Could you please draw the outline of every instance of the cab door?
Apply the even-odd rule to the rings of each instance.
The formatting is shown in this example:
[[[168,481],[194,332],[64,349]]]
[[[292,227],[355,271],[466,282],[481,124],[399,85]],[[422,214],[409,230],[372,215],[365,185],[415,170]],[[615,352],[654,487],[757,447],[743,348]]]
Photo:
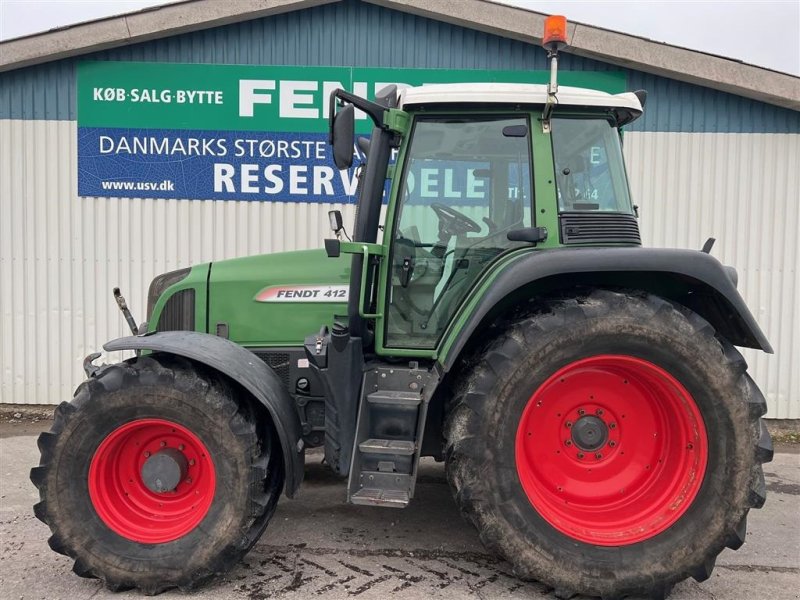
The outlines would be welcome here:
[[[390,251],[385,266],[386,295],[382,323],[378,323],[378,350],[386,355],[401,349],[415,350],[434,349],[461,302],[482,272],[500,256],[523,243],[509,241],[507,232],[532,227],[531,145],[529,116],[516,114],[437,115],[416,116],[403,158],[401,177],[394,189],[386,235],[390,240]]]

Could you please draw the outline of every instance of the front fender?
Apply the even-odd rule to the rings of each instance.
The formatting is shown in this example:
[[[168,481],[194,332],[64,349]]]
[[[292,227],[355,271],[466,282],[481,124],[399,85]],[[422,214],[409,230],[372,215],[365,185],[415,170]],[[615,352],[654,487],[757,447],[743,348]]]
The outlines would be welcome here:
[[[193,331],[167,331],[139,336],[126,337],[110,341],[103,346],[105,351],[143,350],[165,352],[185,357],[208,366],[227,376],[250,392],[269,412],[280,440],[285,464],[286,496],[292,497],[303,479],[304,467],[304,448],[301,442],[302,432],[300,421],[289,393],[273,370],[249,351],[233,342],[220,337]]]
[[[472,335],[512,306],[542,295],[573,289],[578,286],[623,287],[643,290],[684,305],[701,315],[715,327],[717,333],[735,345],[761,349],[769,354],[774,351],[735,286],[730,269],[723,266],[716,258],[700,251],[633,247],[612,248],[579,248],[530,251],[512,260],[500,264],[499,271],[489,275],[472,292],[443,338],[439,360],[447,371],[453,366]]]

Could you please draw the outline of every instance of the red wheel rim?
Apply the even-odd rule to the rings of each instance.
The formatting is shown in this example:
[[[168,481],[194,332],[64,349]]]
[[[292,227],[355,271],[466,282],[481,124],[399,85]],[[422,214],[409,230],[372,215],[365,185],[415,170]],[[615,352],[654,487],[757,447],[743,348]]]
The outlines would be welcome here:
[[[215,469],[208,450],[199,438],[185,427],[165,419],[140,419],[122,425],[110,433],[99,446],[91,461],[88,478],[89,496],[99,517],[112,530],[121,536],[137,542],[155,544],[173,541],[192,531],[207,514],[213,499],[215,488]],[[155,492],[148,487],[142,477],[142,469],[147,459],[164,450],[181,453],[186,465],[185,475],[171,491]]]
[[[571,363],[554,374],[532,395],[523,413],[517,432],[515,449],[517,470],[523,489],[534,508],[553,528],[577,540],[601,546],[623,546],[651,538],[674,524],[691,505],[702,483],[707,463],[708,443],[702,416],[690,393],[667,371],[645,360],[622,355],[600,355]]]

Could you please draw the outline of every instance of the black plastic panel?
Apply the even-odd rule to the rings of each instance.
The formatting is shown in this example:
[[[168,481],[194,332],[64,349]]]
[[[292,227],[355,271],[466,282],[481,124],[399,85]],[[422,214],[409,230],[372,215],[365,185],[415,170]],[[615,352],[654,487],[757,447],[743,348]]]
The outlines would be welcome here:
[[[156,329],[159,331],[191,331],[195,330],[195,289],[184,289],[173,294],[167,301],[161,313]]]
[[[632,215],[621,214],[585,213],[562,213],[560,217],[561,243],[567,245],[597,243],[623,243],[641,245],[641,239],[637,219]]]

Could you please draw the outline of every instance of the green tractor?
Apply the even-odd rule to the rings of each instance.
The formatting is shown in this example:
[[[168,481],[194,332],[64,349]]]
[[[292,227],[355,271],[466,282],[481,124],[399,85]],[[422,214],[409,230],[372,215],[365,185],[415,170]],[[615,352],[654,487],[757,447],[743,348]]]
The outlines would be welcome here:
[[[50,548],[73,558],[77,575],[102,579],[110,590],[136,587],[151,595],[173,587],[190,589],[233,566],[257,541],[272,517],[281,492],[292,498],[302,483],[306,448],[323,447],[325,463],[346,481],[348,503],[401,509],[413,500],[420,456],[443,461],[457,505],[487,547],[509,561],[518,577],[541,580],[563,596],[579,593],[610,599],[635,594],[664,598],[678,580],[708,578],[718,553],[744,543],[747,512],[766,500],[762,464],[772,459],[771,441],[761,418],[767,406],[735,345],[773,351],[736,289],[736,272],[703,251],[642,248],[621,151],[621,127],[641,116],[644,92],[616,94],[556,86],[557,52],[564,40],[552,31],[544,39],[551,58],[550,84],[452,84],[403,89],[388,86],[371,101],[337,89],[330,98],[330,138],[335,164],[344,170],[361,157],[355,224],[350,241],[337,211],[330,214],[334,234],[324,249],[250,257],[194,266],[157,276],[150,286],[146,325],[137,326],[118,293],[118,301],[135,335],[105,343],[105,351],[135,350],[136,356],[118,364],[94,366],[95,353],[83,363],[88,379],[56,410],[53,428],[38,439],[42,459],[30,474],[41,495],[34,513],[52,529]],[[364,112],[374,125],[369,141],[354,139],[355,109]]]

